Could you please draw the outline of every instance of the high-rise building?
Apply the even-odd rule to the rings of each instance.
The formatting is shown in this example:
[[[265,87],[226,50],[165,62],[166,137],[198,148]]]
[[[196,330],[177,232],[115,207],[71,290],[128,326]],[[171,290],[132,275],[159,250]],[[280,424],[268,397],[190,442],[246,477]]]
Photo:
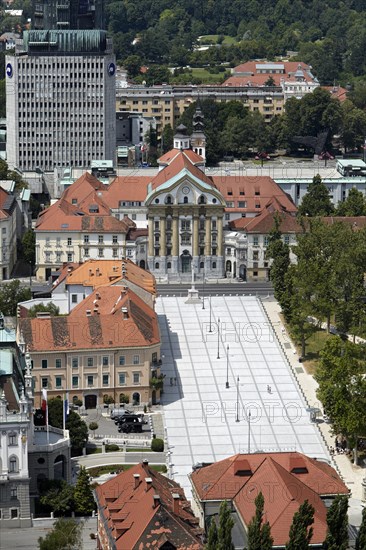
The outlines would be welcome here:
[[[111,39],[107,38],[106,31],[94,28],[103,25],[103,1],[98,0],[94,3],[80,0],[69,0],[59,3],[52,2],[42,2],[35,4],[34,27],[41,29],[24,32],[23,40],[17,42],[14,54],[6,56],[7,145],[7,161],[10,167],[26,171],[36,170],[51,171],[56,167],[69,166],[89,167],[92,159],[115,160],[115,74],[116,68]],[[64,8],[64,18],[59,15]]]
[[[34,8],[32,25],[32,29],[52,30],[57,29],[61,30],[80,29],[104,29],[104,5],[103,0],[62,0],[62,3],[58,0],[39,0],[34,3]]]

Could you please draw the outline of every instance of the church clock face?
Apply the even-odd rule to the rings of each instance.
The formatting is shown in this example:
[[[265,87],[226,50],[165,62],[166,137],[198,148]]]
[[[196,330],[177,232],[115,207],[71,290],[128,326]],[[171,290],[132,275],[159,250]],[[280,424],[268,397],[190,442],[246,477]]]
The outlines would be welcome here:
[[[183,194],[187,195],[188,193],[189,195],[190,189],[190,188],[186,186],[185,185],[182,189]]]

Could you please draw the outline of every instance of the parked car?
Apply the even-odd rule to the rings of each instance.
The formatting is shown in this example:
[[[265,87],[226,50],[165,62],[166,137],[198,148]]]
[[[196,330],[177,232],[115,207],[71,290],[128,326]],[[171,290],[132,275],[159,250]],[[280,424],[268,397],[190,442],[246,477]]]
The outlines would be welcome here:
[[[122,418],[120,419],[118,431],[124,433],[129,433],[133,432],[137,433],[141,433],[143,428],[143,420],[138,416],[133,414],[131,415],[126,415]]]
[[[110,418],[114,420],[117,418],[121,417],[126,414],[131,414],[131,411],[128,410],[123,408],[119,408],[117,409],[113,409],[110,414]]]

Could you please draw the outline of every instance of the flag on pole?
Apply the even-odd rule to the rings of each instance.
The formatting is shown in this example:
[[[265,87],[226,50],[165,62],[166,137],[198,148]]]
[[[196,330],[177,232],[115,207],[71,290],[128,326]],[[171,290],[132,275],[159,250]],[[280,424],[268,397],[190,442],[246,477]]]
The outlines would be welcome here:
[[[41,408],[44,413],[47,413],[48,404],[47,397],[47,390],[43,388],[42,391],[42,395]]]

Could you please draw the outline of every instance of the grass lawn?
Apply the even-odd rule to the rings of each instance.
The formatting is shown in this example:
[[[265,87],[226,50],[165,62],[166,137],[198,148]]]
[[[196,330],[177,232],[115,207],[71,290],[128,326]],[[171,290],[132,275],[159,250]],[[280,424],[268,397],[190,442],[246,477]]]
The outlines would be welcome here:
[[[206,68],[200,67],[196,67],[198,68],[193,68],[191,69],[192,73],[192,76],[201,79],[205,83],[220,83],[224,74],[224,72],[216,73],[217,74],[210,73]]]
[[[314,374],[317,362],[320,358],[320,352],[324,347],[327,341],[334,336],[330,334],[323,330],[319,330],[311,336],[307,341],[306,346],[306,350],[305,361],[302,362],[306,370],[309,374]],[[300,356],[300,348],[297,346],[299,354]]]
[[[209,43],[215,44],[218,42],[219,36],[223,36],[221,35],[204,35],[200,37],[200,43],[204,45],[207,44],[211,44]],[[224,35],[224,37],[223,44],[227,45],[231,45],[237,43],[237,39],[234,37],[228,35]]]

